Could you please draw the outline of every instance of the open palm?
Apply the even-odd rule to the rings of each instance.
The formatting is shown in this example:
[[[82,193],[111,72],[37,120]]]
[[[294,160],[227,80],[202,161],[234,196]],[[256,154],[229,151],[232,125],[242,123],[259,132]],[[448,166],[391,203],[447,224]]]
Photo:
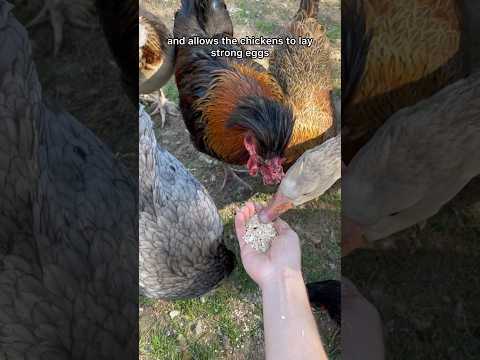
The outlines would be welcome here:
[[[301,256],[299,240],[297,234],[291,229],[287,223],[278,218],[273,224],[278,234],[272,241],[270,249],[266,253],[262,253],[256,250],[243,240],[246,232],[246,224],[251,217],[261,208],[257,205],[249,202],[237,212],[235,219],[235,227],[238,241],[240,246],[242,262],[246,271],[249,275],[260,287],[279,276],[284,276],[290,273],[297,273],[301,272]]]

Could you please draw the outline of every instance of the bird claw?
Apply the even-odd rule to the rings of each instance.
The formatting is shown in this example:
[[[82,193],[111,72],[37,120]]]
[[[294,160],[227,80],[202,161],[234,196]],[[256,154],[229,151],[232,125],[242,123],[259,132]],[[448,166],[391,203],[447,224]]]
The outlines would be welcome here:
[[[230,176],[235,180],[252,192],[253,188],[246,182],[238,176],[234,170],[228,166],[224,165],[224,179],[221,187],[220,190],[223,191],[227,182],[228,177]]]
[[[53,50],[54,56],[55,58],[58,54],[63,42],[63,38],[64,24],[66,19],[65,10],[63,2],[65,0],[44,0],[44,5],[34,18],[26,25],[27,29],[49,20],[53,30]],[[83,20],[77,16],[69,15],[67,13],[68,21],[73,25],[82,28],[92,29],[93,30],[98,28],[98,23],[91,24]]]
[[[161,128],[164,128],[166,121],[166,110],[164,104],[156,104],[155,108],[151,114],[151,116],[153,116],[157,114],[160,114],[161,122]]]
[[[154,96],[154,100],[152,101],[155,105],[153,112],[152,111],[151,116],[153,116],[157,114],[160,114],[161,120],[161,128],[163,128],[164,127],[166,122],[167,114],[171,116],[178,116],[178,111],[174,105],[175,110],[173,112],[169,109],[171,108],[173,103],[168,100],[163,93],[164,92],[160,90],[158,95]]]
[[[48,6],[50,2],[46,1],[41,9],[33,19],[25,25],[26,28],[30,28],[43,22],[47,20],[46,14],[49,10]]]
[[[59,5],[58,1],[52,0],[45,0],[44,4],[42,8],[38,13],[25,27],[30,28],[43,22],[48,20],[49,16],[50,23],[53,29],[54,45],[54,57],[57,56],[63,41],[63,34],[64,16],[59,8],[58,9]]]

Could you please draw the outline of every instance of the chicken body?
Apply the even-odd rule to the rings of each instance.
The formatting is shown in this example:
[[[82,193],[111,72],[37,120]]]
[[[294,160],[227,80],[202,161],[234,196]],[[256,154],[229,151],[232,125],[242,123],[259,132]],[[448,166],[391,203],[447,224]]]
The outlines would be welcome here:
[[[292,137],[287,149],[287,161],[293,162],[276,193],[267,206],[260,214],[262,222],[270,222],[289,209],[309,201],[321,195],[327,190],[340,178],[341,164],[341,138],[339,133],[334,139],[325,140],[335,134],[339,122],[335,121],[334,108],[331,98],[331,77],[329,43],[324,29],[318,22],[317,17],[319,4],[317,0],[302,0],[298,11],[285,36],[313,38],[312,47],[291,46],[285,45],[276,48],[274,55],[270,61],[270,71],[278,80],[285,92],[287,100],[291,103],[295,117],[295,122]]]
[[[464,22],[465,15],[461,1],[451,0],[437,0],[431,1],[413,0],[342,0],[342,22],[346,26],[359,22],[365,24],[364,32],[369,37],[366,49],[361,49],[365,42],[358,40],[356,45],[360,48],[360,55],[365,57],[361,73],[350,79],[359,83],[346,85],[355,87],[348,100],[343,102],[342,107],[343,159],[347,164],[364,144],[370,139],[378,128],[395,112],[430,96],[447,85],[452,83],[468,74],[469,69]],[[351,44],[342,41],[344,51],[351,50]],[[355,58],[350,54],[342,53],[342,59]]]
[[[172,300],[200,296],[210,290],[232,271],[235,263],[234,256],[224,245],[222,239],[223,226],[215,205],[205,189],[173,156],[158,146],[153,129],[153,123],[141,105],[140,114],[140,254],[140,291],[150,297]]]
[[[138,217],[136,184],[127,171],[93,133],[68,114],[45,105],[32,56],[26,31],[14,18],[9,3],[1,0],[0,5],[0,132],[2,146],[0,150],[0,177],[4,186],[0,194],[0,302],[0,359],[63,359],[67,358],[126,359],[138,357],[138,306],[137,233]]]
[[[180,106],[186,126],[197,149],[229,164],[247,165],[250,175],[254,176],[260,171],[265,184],[278,183],[284,175],[282,165],[285,161],[285,150],[290,140],[294,122],[292,111],[285,102],[283,91],[275,79],[262,67],[251,59],[241,59],[212,56],[211,51],[218,50],[242,50],[238,45],[222,45],[221,38],[232,39],[233,27],[224,2],[220,0],[182,0],[182,7],[176,15],[174,33],[176,38],[196,36],[218,40],[220,45],[178,46],[175,67],[176,80],[180,96]]]
[[[474,155],[480,147],[480,124],[479,120],[480,97],[480,74],[476,73],[447,87],[430,98],[421,102],[414,106],[401,110],[389,119],[352,161],[342,181],[343,198],[349,200],[342,203],[345,216],[362,226],[367,239],[371,241],[380,239],[427,219],[435,214],[476,176],[480,175],[480,160]]]
[[[299,10],[290,26],[281,36],[296,38],[300,37],[313,39],[312,46],[287,45],[277,46],[270,60],[269,70],[279,83],[285,93],[286,98],[293,110],[295,121],[292,136],[286,150],[287,165],[293,164],[305,151],[318,145],[330,137],[335,135],[337,130],[335,126],[334,115],[334,109],[331,97],[332,85],[330,59],[330,45],[324,27],[317,21],[319,0],[302,0]]]

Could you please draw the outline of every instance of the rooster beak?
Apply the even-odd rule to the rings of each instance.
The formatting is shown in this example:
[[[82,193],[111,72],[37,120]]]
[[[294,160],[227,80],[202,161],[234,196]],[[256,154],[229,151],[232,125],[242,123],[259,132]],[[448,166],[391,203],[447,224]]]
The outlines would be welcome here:
[[[259,216],[259,220],[263,223],[268,223],[272,222],[278,218],[282,214],[288,210],[294,207],[294,205],[291,199],[284,195],[279,191],[277,192],[268,203],[267,207],[260,211]]]

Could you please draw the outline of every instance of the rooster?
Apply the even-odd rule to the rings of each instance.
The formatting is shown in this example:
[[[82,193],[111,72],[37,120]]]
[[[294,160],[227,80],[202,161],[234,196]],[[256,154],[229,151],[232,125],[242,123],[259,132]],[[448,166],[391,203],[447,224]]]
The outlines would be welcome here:
[[[241,47],[234,45],[222,45],[221,38],[233,38],[233,26],[227,9],[223,0],[182,0],[181,8],[176,15],[174,25],[174,35],[176,39],[196,36],[219,40],[219,45],[177,46],[175,70],[176,83],[179,90],[180,106],[186,126],[197,150],[229,164],[238,165],[247,165],[250,176],[261,174],[265,184],[278,184],[284,176],[285,151],[290,140],[294,124],[294,118],[292,110],[286,103],[283,91],[275,78],[260,65],[248,58],[241,59],[212,56],[211,52],[218,49],[239,51]]]
[[[444,87],[467,75],[469,71],[465,29],[465,17],[462,1],[450,0],[434,0],[430,1],[414,0],[342,0],[342,23],[347,28],[363,26],[363,32],[357,32],[347,43],[342,33],[342,60],[349,59],[347,72],[351,75],[348,82],[349,94],[348,99],[343,98],[342,137],[342,159],[348,164],[361,147],[366,144],[380,126],[396,111],[429,97]],[[358,48],[356,53],[349,53],[354,48]]]

